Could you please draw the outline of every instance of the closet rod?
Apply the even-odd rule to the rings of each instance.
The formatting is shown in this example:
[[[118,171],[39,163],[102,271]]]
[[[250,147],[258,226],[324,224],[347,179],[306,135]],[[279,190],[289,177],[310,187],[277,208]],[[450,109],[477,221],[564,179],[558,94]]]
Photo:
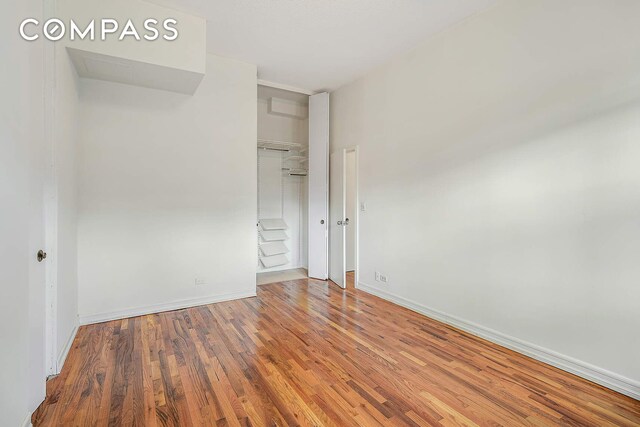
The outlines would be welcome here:
[[[301,144],[302,143],[290,141],[274,140],[261,138],[257,138],[257,142],[262,143],[282,144],[296,146],[300,146]]]
[[[274,151],[283,152],[289,152],[292,150],[288,149],[282,149],[272,148],[262,147],[258,147],[258,149]]]

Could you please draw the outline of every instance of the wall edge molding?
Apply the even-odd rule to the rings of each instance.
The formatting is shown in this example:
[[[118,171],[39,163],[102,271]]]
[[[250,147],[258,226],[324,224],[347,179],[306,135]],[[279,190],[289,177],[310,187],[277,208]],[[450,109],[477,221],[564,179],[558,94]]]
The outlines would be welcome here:
[[[357,285],[358,289],[433,319],[457,328],[471,334],[530,357],[534,359],[575,375],[640,401],[640,382],[634,380],[593,365],[516,338],[477,324],[439,311],[411,301],[392,293],[366,284],[360,281]]]
[[[257,79],[257,84],[268,87],[280,89],[289,91],[303,94],[311,96],[317,93],[312,90],[297,87],[289,85],[262,79]]]
[[[76,324],[73,329],[68,339],[62,352],[58,356],[56,363],[55,375],[57,375],[61,372],[69,352],[72,346],[78,331],[79,325]]]
[[[81,326],[128,318],[133,317],[182,309],[215,303],[247,298],[256,296],[256,290],[246,292],[242,292],[209,296],[182,300],[139,307],[130,308],[96,314],[79,316],[79,323]]]
[[[25,418],[21,424],[21,427],[30,427],[32,426],[31,417],[32,419],[32,414],[30,413],[28,413]]]

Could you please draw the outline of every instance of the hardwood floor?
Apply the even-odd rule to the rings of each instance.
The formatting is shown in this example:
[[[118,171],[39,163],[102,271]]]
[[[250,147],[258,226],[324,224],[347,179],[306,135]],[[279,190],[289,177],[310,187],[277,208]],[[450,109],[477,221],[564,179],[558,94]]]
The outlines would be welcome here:
[[[80,327],[62,374],[48,382],[48,397],[32,417],[34,425],[95,426],[215,425],[244,426],[325,425],[348,426],[402,425],[507,425],[610,425],[631,426],[640,424],[640,402],[447,326],[357,290],[344,291],[323,281],[301,280],[258,287],[258,297]]]
[[[355,272],[353,271],[347,271],[346,274],[346,288],[349,290],[354,290],[355,288]]]
[[[288,281],[293,280],[304,279],[308,278],[308,273],[306,269],[301,268],[295,269],[281,271],[260,273],[257,274],[257,284],[258,286],[280,282]]]

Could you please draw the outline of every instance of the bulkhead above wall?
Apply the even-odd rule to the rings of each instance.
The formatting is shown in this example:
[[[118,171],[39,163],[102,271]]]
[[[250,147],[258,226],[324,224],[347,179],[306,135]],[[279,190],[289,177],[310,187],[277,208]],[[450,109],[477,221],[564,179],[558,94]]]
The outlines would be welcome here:
[[[269,98],[269,113],[297,119],[306,119],[308,116],[308,105],[304,104],[291,100],[273,97]]]
[[[58,0],[56,16],[62,23],[64,35],[58,43],[64,43],[80,77],[104,80],[189,94],[194,94],[206,72],[206,19],[138,0]],[[40,30],[46,33],[46,22],[41,24]]]
[[[309,95],[269,86],[259,84],[258,89],[258,99],[266,104],[266,114],[296,119],[300,120],[304,120],[308,118]]]

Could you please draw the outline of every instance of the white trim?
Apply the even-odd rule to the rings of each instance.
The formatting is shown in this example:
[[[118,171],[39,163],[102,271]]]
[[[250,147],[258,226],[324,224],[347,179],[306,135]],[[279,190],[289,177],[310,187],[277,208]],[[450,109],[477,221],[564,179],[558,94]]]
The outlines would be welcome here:
[[[32,414],[30,413],[28,413],[25,418],[21,424],[21,427],[31,427],[32,425],[31,420]]]
[[[354,288],[359,281],[360,273],[360,223],[361,219],[360,204],[360,187],[359,180],[360,182],[359,159],[359,145],[348,147],[346,147],[346,152],[354,151],[355,155],[355,190],[356,194],[355,207],[356,219],[355,242],[355,263]]]
[[[48,43],[45,48],[45,72],[44,99],[45,111],[44,118],[45,124],[46,162],[44,207],[45,237],[45,250],[49,256],[44,264],[45,270],[45,353],[46,375],[52,375],[56,373],[57,334],[57,310],[58,242],[58,186],[56,157],[57,149],[55,136],[57,128],[57,113],[56,108],[57,92],[56,83],[58,58],[55,43]],[[55,0],[44,2],[45,15],[54,17],[56,7]]]
[[[92,324],[138,316],[175,310],[221,302],[251,297],[256,297],[256,290],[249,291],[189,299],[141,307],[137,307],[90,315],[81,315],[79,318],[80,325],[85,325]]]
[[[342,148],[335,151],[329,155],[329,201],[328,232],[329,272],[328,279],[343,289],[346,289],[346,228],[343,226],[336,227],[335,223],[341,224],[346,216],[346,149]],[[332,202],[332,196],[338,208],[342,208],[339,213],[333,212],[332,207],[336,207]],[[338,171],[335,164],[339,158],[342,166],[341,171]],[[342,255],[340,260],[333,260],[332,257],[336,256],[336,248],[338,255]],[[339,261],[335,263],[341,268],[334,268],[334,261]],[[332,185],[336,186],[335,191],[332,191]],[[337,236],[332,236],[332,233],[339,235]],[[333,171],[337,176],[332,176]],[[334,240],[332,237],[339,237]],[[330,159],[335,155],[335,159]]]
[[[78,325],[75,325],[61,353],[58,355],[57,362],[55,369],[55,375],[59,374],[62,370],[62,369],[72,345],[77,333],[78,329]]]
[[[284,84],[269,81],[260,79],[258,79],[256,84],[263,86],[270,87],[303,94],[311,96],[317,93],[311,90],[296,87]]]
[[[619,392],[640,401],[640,382],[620,375],[590,364],[545,348],[519,339],[463,319],[443,313],[439,311],[411,301],[386,291],[358,282],[357,288],[428,317],[455,327],[464,331],[520,353],[608,388]]]

